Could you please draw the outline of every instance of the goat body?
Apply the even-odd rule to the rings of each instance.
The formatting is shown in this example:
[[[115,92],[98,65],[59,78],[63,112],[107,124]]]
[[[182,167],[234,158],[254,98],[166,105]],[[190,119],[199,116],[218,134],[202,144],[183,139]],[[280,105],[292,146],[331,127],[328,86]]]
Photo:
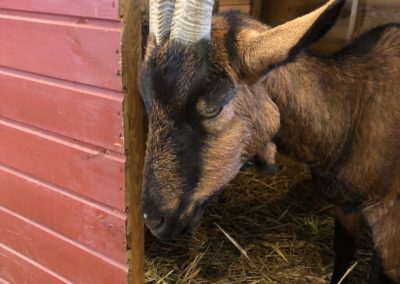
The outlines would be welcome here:
[[[400,281],[400,25],[393,24],[379,27],[363,35],[347,47],[335,54],[328,57],[323,57],[304,52],[293,62],[272,70],[262,82],[267,93],[278,107],[281,117],[281,127],[276,138],[278,149],[311,166],[314,178],[322,181],[324,194],[341,207],[350,206],[364,216],[373,233],[374,243],[379,255],[384,261],[384,269],[395,281]],[[359,226],[348,226],[352,235],[356,236]],[[362,218],[354,218],[359,222]],[[342,214],[342,219],[347,217]],[[343,267],[342,272],[347,268]]]

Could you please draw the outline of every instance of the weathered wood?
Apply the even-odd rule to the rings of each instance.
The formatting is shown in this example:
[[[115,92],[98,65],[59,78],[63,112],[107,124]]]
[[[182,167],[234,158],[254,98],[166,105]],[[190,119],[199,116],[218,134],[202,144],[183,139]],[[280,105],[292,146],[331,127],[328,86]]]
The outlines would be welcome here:
[[[219,8],[218,11],[221,12],[232,10],[236,10],[240,11],[245,14],[247,14],[249,15],[251,11],[251,0],[220,0],[219,4]]]
[[[239,5],[250,5],[251,1],[252,0],[220,0],[220,4],[218,5],[222,6]]]
[[[257,19],[259,19],[261,17],[262,9],[262,0],[252,0],[251,3],[251,15]]]
[[[124,157],[117,155],[110,155],[102,151],[83,147],[67,140],[63,140],[46,134],[20,126],[14,123],[0,119],[0,131],[1,135],[0,144],[0,163],[22,171],[28,174],[39,178],[86,197],[115,208],[123,212],[125,210],[124,177]]]
[[[22,17],[12,14],[2,13],[0,17],[0,65],[3,66],[75,82],[121,91],[120,60],[120,24],[112,21],[105,26],[92,25],[91,20],[84,21],[77,23],[75,19],[59,21],[52,19],[35,19]]]
[[[68,83],[34,75],[0,68],[0,80],[1,92],[0,115],[7,118],[78,140],[92,144],[107,149],[123,153],[122,114],[121,115],[122,97],[120,93]]]
[[[127,159],[126,174],[126,184],[128,215],[128,226],[127,231],[130,241],[130,260],[129,283],[140,284],[144,283],[144,229],[141,210],[141,196],[142,174],[144,155],[144,112],[142,104],[137,91],[137,76],[142,54],[141,21],[141,0],[124,0],[123,20],[125,24],[123,36],[123,61],[123,80],[125,92],[124,117],[125,135]]]
[[[396,0],[368,0],[365,9],[365,18],[361,32],[380,25],[387,23],[395,22],[400,23],[400,1]]]
[[[14,251],[0,243],[0,283],[50,283],[59,284],[66,283],[65,279],[57,275],[52,274],[41,269],[37,264]]]
[[[219,12],[231,11],[231,10],[235,11],[239,11],[243,13],[244,14],[249,15],[251,10],[249,3],[244,5],[238,5],[220,6],[219,8]]]
[[[69,15],[84,17],[118,20],[119,20],[119,13],[117,0],[81,0],[77,1],[65,0],[34,0],[36,1],[28,0],[2,0],[0,3],[0,8],[46,13]]]
[[[0,197],[0,204],[5,207],[29,219],[61,234],[70,239],[78,242],[111,258],[122,264],[127,263],[126,246],[125,224],[126,220],[125,214],[113,211],[97,204],[70,194],[61,189],[39,181],[16,171],[0,165],[0,182],[1,186]],[[40,206],[35,206],[35,204],[40,204]],[[29,206],[26,205],[28,200]]]
[[[77,243],[72,242],[60,235],[26,219],[1,206],[0,207],[0,243],[12,249],[46,267],[50,270],[68,279],[72,282],[85,284],[90,283],[102,283],[106,284],[115,283],[126,283],[126,267],[115,262],[95,252],[87,249]]]

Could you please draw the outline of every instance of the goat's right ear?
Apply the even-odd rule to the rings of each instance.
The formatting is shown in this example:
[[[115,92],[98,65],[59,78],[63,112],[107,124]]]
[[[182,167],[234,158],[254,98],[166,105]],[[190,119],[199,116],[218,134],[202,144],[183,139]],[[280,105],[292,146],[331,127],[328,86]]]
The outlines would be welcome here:
[[[325,5],[310,13],[274,28],[257,31],[244,29],[243,32],[239,32],[237,36],[237,41],[240,45],[239,49],[243,74],[250,76],[258,76],[262,75],[271,68],[293,58],[305,47],[310,45],[324,35],[333,25],[337,19],[346,0],[330,0]]]

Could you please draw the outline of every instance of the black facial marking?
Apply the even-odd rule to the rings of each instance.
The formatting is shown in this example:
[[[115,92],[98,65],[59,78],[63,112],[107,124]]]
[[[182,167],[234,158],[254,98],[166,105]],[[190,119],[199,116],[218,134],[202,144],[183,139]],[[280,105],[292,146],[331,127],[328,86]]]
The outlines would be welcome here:
[[[231,80],[227,78],[226,74],[213,74],[213,80],[211,80],[211,84],[206,91],[204,95],[205,100],[208,106],[213,106],[222,107],[229,103],[229,101],[233,98],[234,94],[234,86]]]
[[[155,99],[163,106],[169,106],[173,105],[177,108],[186,108],[187,103],[192,100],[194,96],[198,95],[199,84],[204,81],[208,81],[207,74],[208,69],[207,60],[208,41],[201,41],[194,45],[186,46],[178,42],[171,41],[165,53],[156,58],[155,64],[154,81],[158,83],[155,86]],[[178,110],[174,108],[174,113]]]
[[[200,179],[202,164],[201,154],[205,143],[204,138],[201,137],[199,132],[187,124],[180,125],[174,132],[172,139],[173,151],[177,158],[178,162],[177,174],[184,183],[184,187],[188,189],[194,189],[197,185]],[[184,194],[188,194],[188,192],[184,192]]]
[[[238,32],[243,28],[245,24],[243,22],[243,16],[240,12],[236,11],[230,11],[222,14],[226,20],[228,24],[229,28],[225,41],[225,48],[226,48],[230,64],[237,70],[242,70],[240,62],[239,57],[236,50],[236,40]]]

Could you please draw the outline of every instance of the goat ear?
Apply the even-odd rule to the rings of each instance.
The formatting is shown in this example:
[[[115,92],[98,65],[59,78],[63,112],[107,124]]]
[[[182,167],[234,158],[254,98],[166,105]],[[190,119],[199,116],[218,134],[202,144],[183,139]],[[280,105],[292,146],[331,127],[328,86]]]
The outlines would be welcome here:
[[[149,116],[151,113],[152,106],[152,102],[154,95],[154,90],[153,73],[151,67],[147,66],[142,66],[142,67],[139,73],[138,80],[139,84],[138,89],[147,113]]]
[[[293,59],[303,48],[308,46],[324,35],[333,25],[336,21],[346,0],[329,0],[325,5],[310,13],[274,28],[255,31],[256,30],[245,30],[238,34],[238,42],[241,42],[242,60],[242,67],[245,67],[244,74],[260,76],[271,68],[284,62]]]

